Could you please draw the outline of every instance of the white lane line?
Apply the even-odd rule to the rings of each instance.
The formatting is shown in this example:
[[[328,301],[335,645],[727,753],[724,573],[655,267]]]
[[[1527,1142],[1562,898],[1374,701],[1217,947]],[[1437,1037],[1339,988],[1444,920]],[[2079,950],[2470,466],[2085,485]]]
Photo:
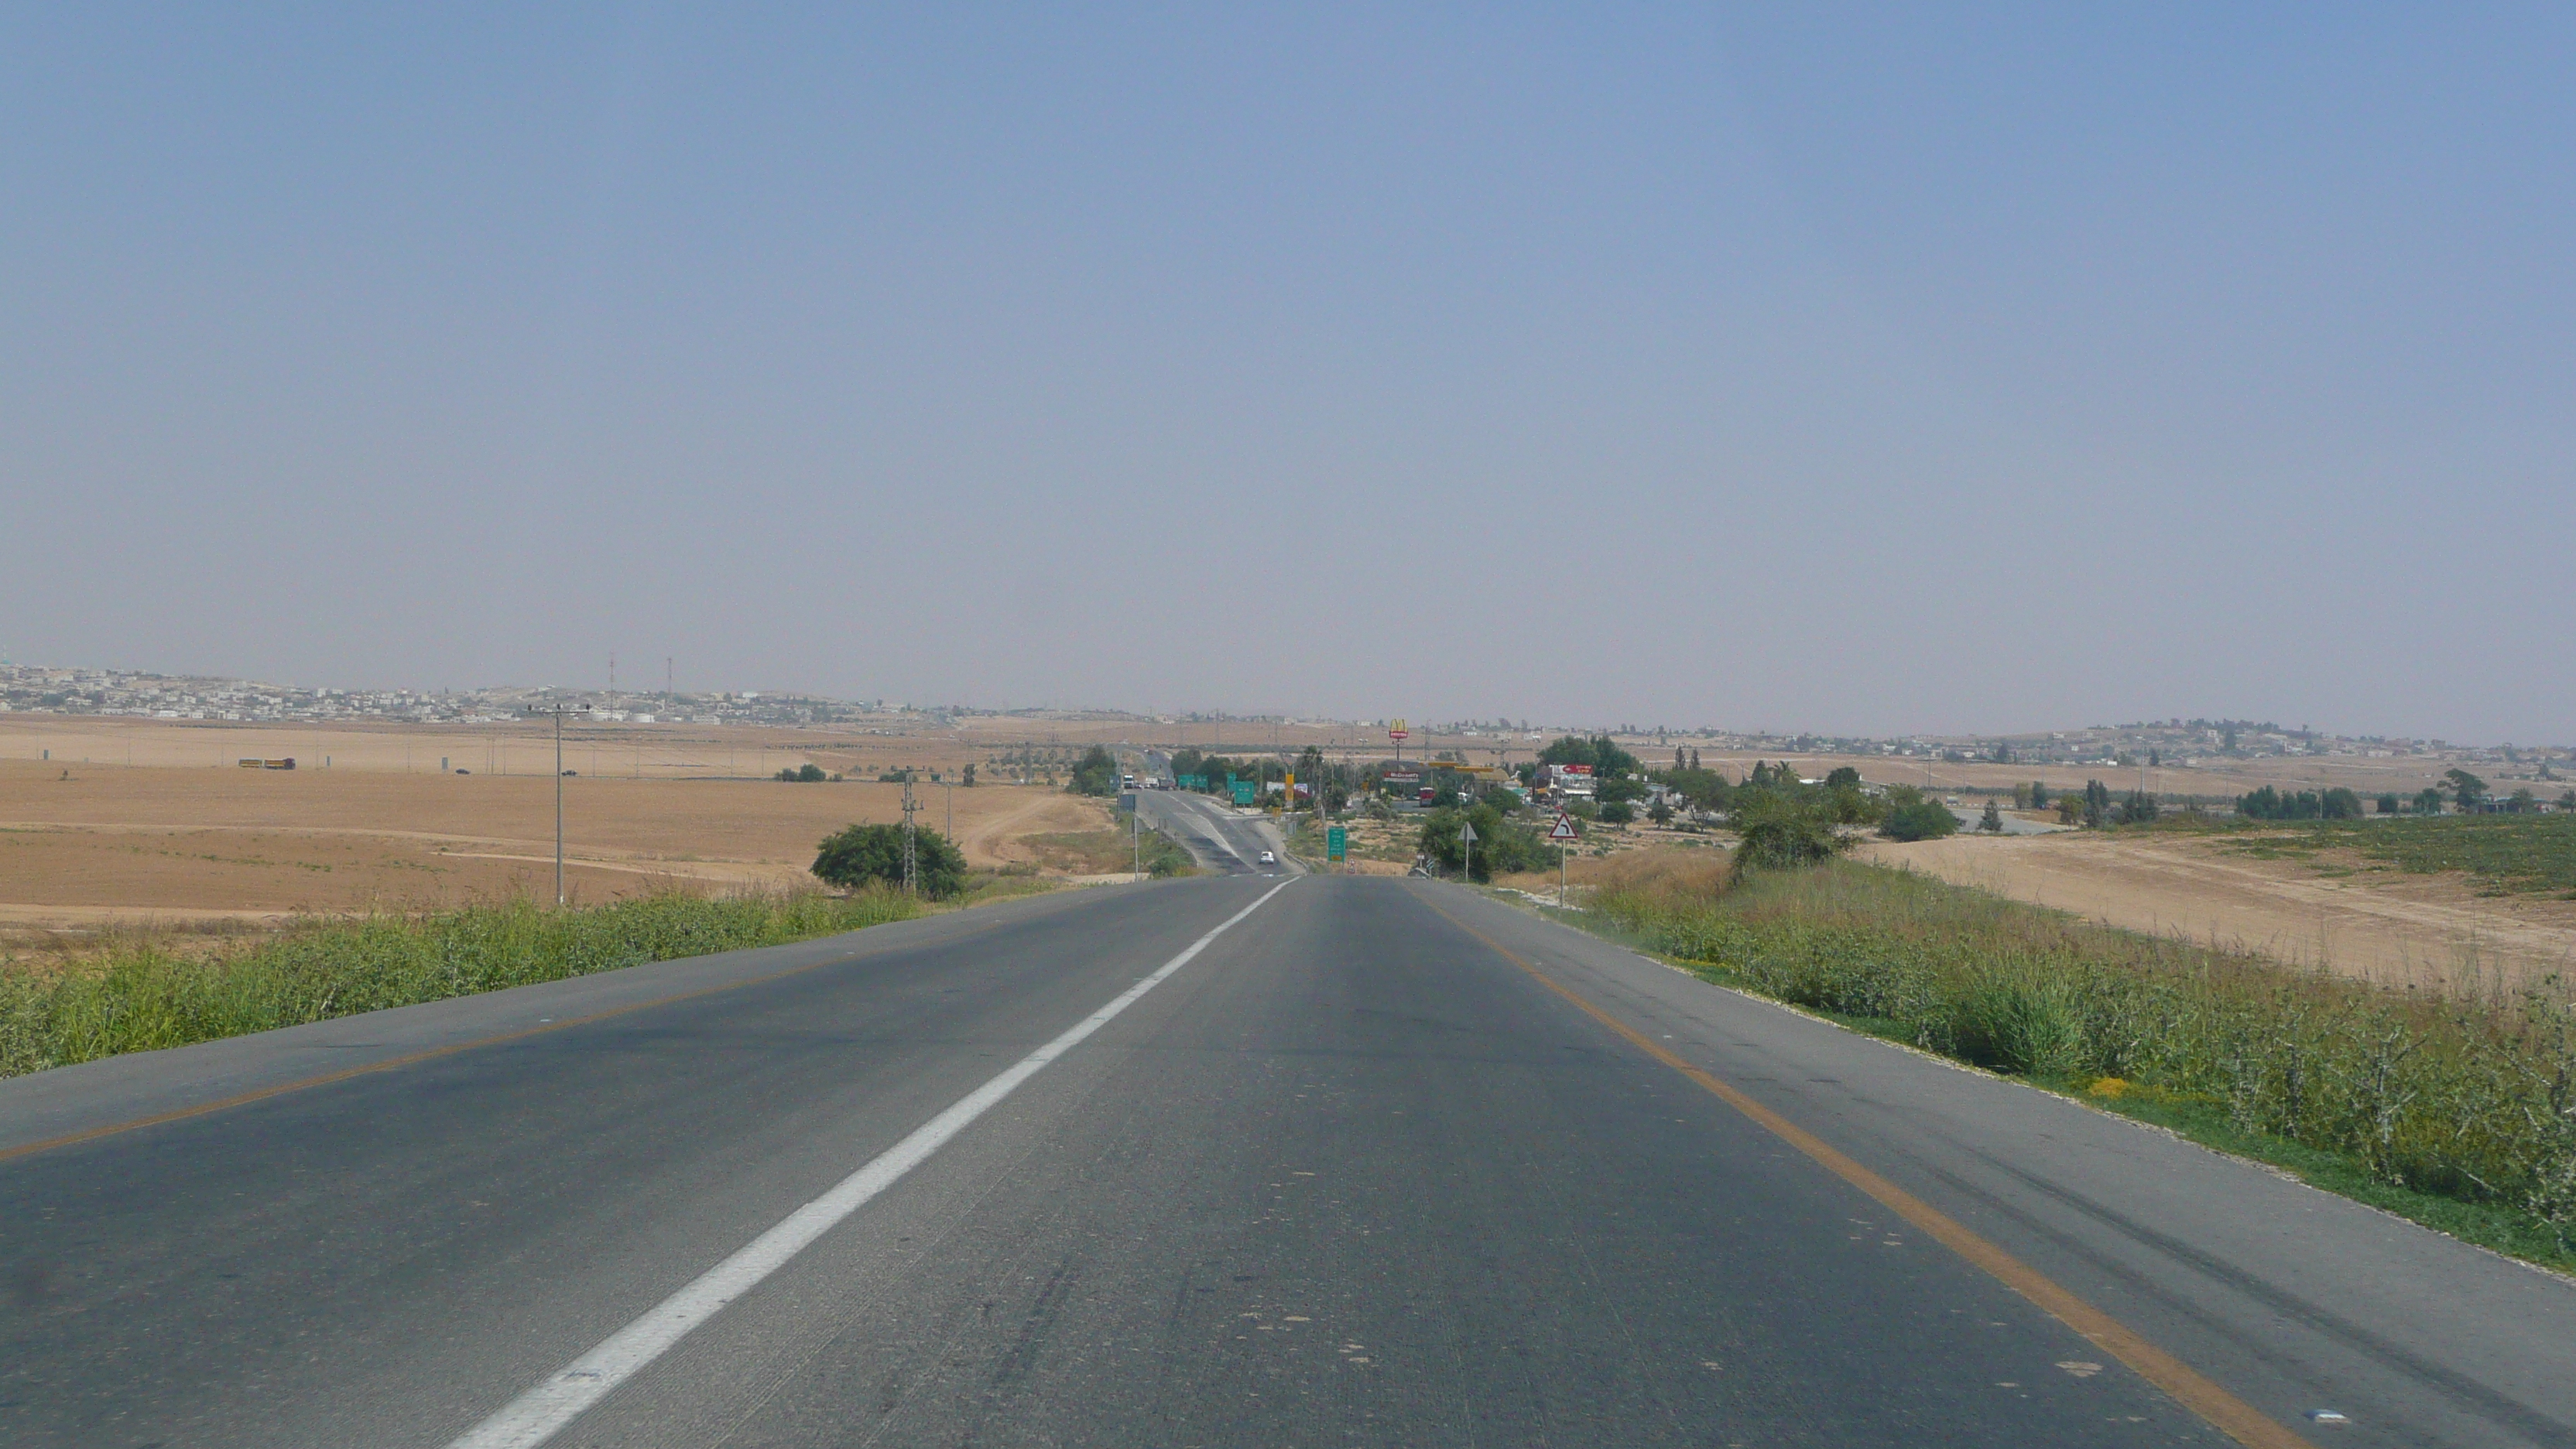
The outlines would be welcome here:
[[[1101,1028],[1287,886],[1285,880],[1088,1017],[940,1113],[920,1128],[589,1351],[532,1387],[451,1444],[449,1449],[534,1449],[615,1388],[926,1159],[1038,1071]]]

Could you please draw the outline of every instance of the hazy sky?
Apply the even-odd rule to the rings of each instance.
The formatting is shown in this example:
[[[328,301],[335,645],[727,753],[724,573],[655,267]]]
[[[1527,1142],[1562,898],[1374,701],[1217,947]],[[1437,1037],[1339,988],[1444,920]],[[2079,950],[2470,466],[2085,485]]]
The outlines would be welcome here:
[[[2028,728],[2202,713],[2451,738],[2571,741],[2576,452],[2576,13],[2563,6],[1642,9],[778,7],[9,6],[0,10],[0,651],[13,658],[357,684],[599,683],[612,650],[632,680],[674,655],[683,688],[798,688],[909,700],[1657,722],[1870,732]]]

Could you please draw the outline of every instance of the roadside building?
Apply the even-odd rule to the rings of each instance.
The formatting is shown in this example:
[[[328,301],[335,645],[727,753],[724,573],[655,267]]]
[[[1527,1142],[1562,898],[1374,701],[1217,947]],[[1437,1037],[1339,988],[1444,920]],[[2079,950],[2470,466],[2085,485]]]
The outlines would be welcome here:
[[[1593,767],[1587,764],[1542,765],[1535,781],[1538,785],[1565,797],[1589,799],[1596,794],[1596,780]]]

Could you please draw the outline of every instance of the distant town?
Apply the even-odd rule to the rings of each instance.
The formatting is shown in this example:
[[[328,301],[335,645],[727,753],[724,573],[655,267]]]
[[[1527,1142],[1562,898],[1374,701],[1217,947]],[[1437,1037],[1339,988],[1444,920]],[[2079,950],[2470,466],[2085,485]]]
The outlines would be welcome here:
[[[1274,716],[1197,713],[1166,715],[1104,709],[996,709],[898,704],[775,691],[579,690],[513,686],[452,690],[314,688],[208,676],[177,676],[130,670],[0,664],[0,711],[248,723],[504,723],[556,704],[586,703],[594,719],[608,722],[935,728],[970,715],[1137,722],[1141,724],[1270,723]],[[1612,727],[1497,719],[1419,722],[1410,734],[1509,753],[1569,733],[1607,732],[1627,741],[1740,753],[1874,755],[1906,759],[2043,765],[2188,768],[2267,757],[2421,758],[2537,767],[2576,760],[2572,747],[2462,744],[2438,738],[2355,736],[2268,721],[2173,718],[2085,728],[1982,736],[1913,735],[1885,738],[1622,723]],[[1379,731],[1393,720],[1280,719],[1278,723]]]
[[[556,703],[587,702],[597,720],[640,723],[677,722],[779,726],[861,722],[892,714],[883,703],[863,703],[776,692],[585,691],[508,687],[456,691],[364,690],[309,688],[213,677],[164,675],[138,671],[0,665],[0,711],[250,723],[389,722],[469,724],[507,722]]]

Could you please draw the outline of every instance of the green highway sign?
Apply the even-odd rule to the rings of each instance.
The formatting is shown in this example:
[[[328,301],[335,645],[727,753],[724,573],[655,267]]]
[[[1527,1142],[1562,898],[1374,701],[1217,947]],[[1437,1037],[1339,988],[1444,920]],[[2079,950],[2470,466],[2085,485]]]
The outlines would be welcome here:
[[[1344,827],[1334,826],[1327,829],[1327,848],[1328,860],[1332,862],[1341,862],[1346,860],[1347,852],[1347,834]]]
[[[1232,803],[1239,806],[1248,806],[1255,803],[1256,785],[1253,781],[1239,780],[1229,777],[1229,781]]]

